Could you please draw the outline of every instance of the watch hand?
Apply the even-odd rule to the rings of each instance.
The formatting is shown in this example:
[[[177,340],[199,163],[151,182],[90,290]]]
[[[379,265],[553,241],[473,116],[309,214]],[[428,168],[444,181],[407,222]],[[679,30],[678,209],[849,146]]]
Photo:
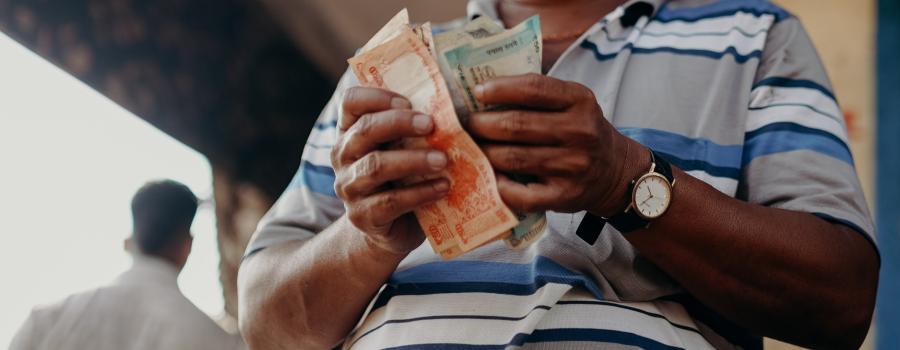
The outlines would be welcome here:
[[[653,198],[652,195],[637,205],[640,206],[641,206],[648,201]]]

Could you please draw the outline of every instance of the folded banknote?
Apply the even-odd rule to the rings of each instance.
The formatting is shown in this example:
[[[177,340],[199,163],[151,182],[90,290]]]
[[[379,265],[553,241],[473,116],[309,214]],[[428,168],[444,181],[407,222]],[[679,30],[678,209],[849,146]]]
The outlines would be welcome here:
[[[393,146],[412,149],[429,148],[445,151],[449,160],[448,167],[441,176],[448,178],[451,184],[448,195],[443,199],[415,210],[415,214],[434,251],[445,259],[450,259],[501,238],[507,238],[507,245],[520,247],[536,239],[538,231],[546,226],[543,214],[516,215],[502,201],[498,192],[494,171],[479,147],[463,128],[459,118],[490,107],[479,103],[473,96],[474,86],[492,77],[541,71],[541,36],[539,19],[535,16],[507,31],[490,19],[482,17],[456,29],[433,36],[430,24],[414,25],[409,23],[408,12],[404,9],[397,14],[366,43],[357,55],[347,61],[362,86],[385,88],[400,94],[410,100],[413,109],[432,116],[435,122],[434,132],[427,137],[405,139]],[[406,184],[427,180],[424,176],[401,181]],[[517,227],[521,220],[528,227]]]

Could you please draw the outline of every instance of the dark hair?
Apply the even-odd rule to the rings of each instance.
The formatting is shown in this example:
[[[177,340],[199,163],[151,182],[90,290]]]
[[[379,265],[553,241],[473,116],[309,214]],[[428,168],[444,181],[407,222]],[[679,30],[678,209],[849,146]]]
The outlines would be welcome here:
[[[170,180],[160,180],[145,183],[134,195],[131,204],[133,219],[133,241],[144,254],[158,255],[172,244],[180,239],[185,239],[198,207],[198,200],[188,187],[178,182]]]

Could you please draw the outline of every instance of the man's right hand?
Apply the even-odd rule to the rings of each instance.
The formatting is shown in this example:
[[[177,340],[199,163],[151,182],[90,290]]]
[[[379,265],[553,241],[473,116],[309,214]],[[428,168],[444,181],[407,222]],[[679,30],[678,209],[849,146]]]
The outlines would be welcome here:
[[[416,208],[435,201],[445,196],[449,189],[449,180],[442,178],[436,179],[408,186],[395,185],[395,181],[414,176],[437,174],[447,166],[447,157],[442,151],[423,149],[387,149],[386,145],[401,138],[426,136],[433,131],[434,125],[431,117],[412,110],[409,101],[396,93],[377,88],[355,87],[347,90],[344,96],[341,116],[338,122],[340,134],[331,154],[332,164],[336,174],[335,191],[345,203],[347,219],[365,235],[369,243],[395,254],[407,254],[422,243],[424,236],[412,212]]]
[[[308,239],[285,242],[260,251],[242,262],[238,280],[241,332],[252,349],[333,349],[350,333],[369,303],[407,254],[422,244],[424,235],[411,211],[445,196],[449,188],[449,180],[442,178],[407,186],[396,185],[407,177],[437,174],[447,166],[447,158],[442,152],[430,150],[389,149],[388,145],[403,138],[424,136],[432,133],[434,126],[432,118],[410,110],[411,104],[401,96],[385,90],[369,88],[350,88],[344,96],[341,115],[338,122],[339,136],[330,156],[336,174],[335,189],[338,196],[345,202],[346,214]]]

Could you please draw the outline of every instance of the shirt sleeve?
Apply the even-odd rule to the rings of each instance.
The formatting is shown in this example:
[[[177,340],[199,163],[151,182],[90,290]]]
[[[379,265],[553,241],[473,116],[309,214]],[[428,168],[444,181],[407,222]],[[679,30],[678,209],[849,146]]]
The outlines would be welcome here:
[[[855,169],[853,158],[848,145],[848,136],[842,114],[821,61],[801,23],[793,16],[777,22],[770,29],[751,93],[742,158],[742,172],[737,195],[742,199],[762,205],[810,213],[828,221],[845,225],[860,233],[874,245],[875,229]]]
[[[334,189],[335,174],[330,159],[330,152],[337,139],[336,127],[344,90],[359,84],[351,72],[347,71],[341,79],[334,94],[318,118],[303,149],[300,166],[287,188],[273,206],[261,220],[245,251],[245,258],[265,248],[289,241],[308,239],[328,226],[344,213],[344,204],[336,195]]]

